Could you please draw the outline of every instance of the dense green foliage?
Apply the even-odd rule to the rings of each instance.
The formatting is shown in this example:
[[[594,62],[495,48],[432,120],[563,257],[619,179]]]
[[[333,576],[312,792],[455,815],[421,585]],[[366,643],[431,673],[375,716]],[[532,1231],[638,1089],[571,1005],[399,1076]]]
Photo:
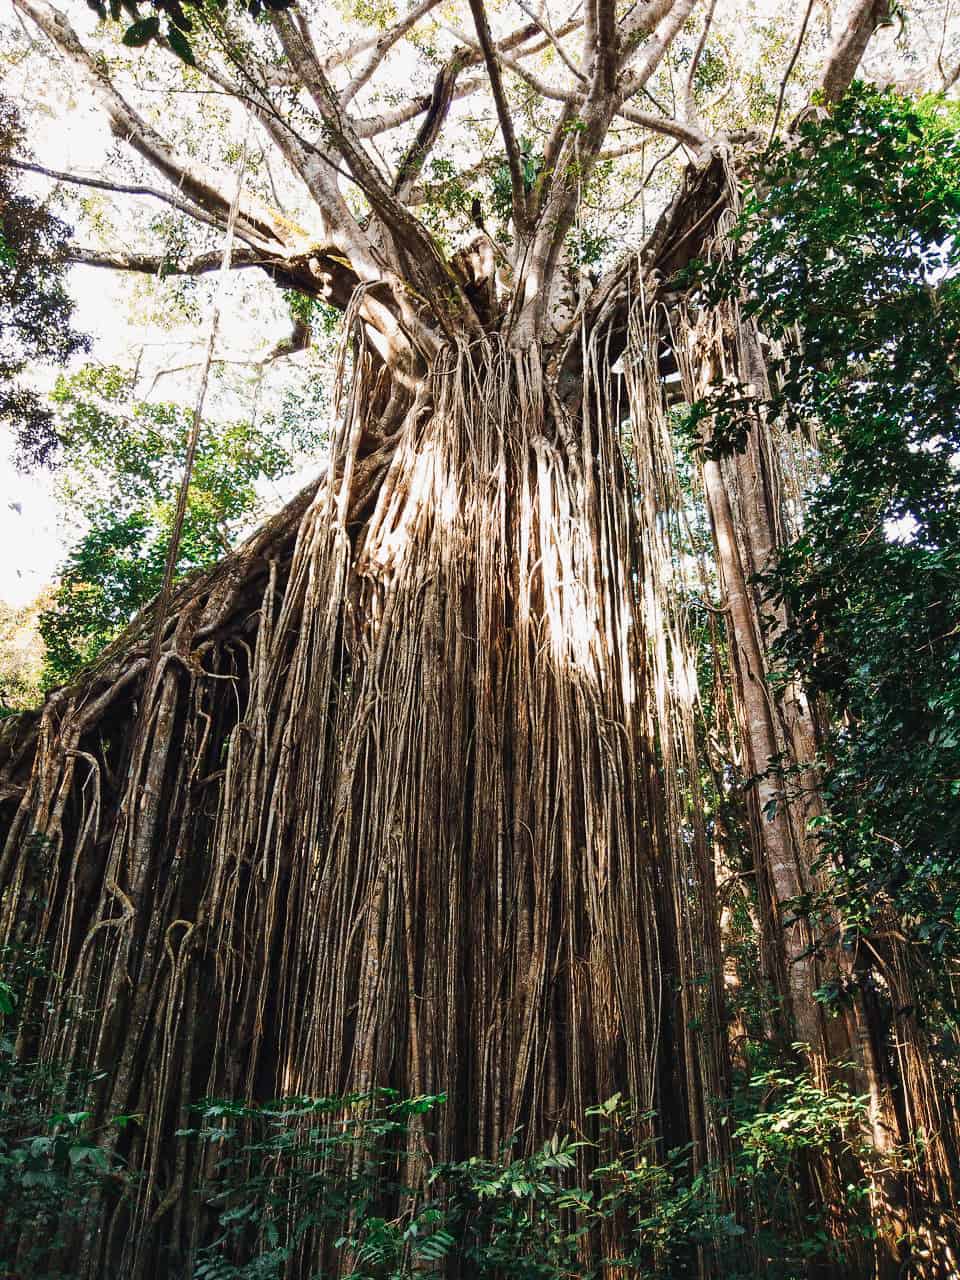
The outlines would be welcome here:
[[[812,1258],[828,1258],[835,1247],[818,1215],[796,1218],[796,1187],[811,1153],[857,1139],[863,1103],[840,1086],[823,1093],[806,1080],[766,1071],[749,1079],[729,1115],[737,1154],[734,1173],[752,1232],[718,1207],[716,1169],[692,1174],[686,1149],[662,1155],[651,1144],[637,1143],[634,1111],[619,1095],[588,1111],[592,1133],[554,1137],[538,1150],[522,1155],[519,1135],[493,1160],[476,1157],[431,1166],[422,1140],[443,1097],[398,1099],[387,1090],[346,1098],[288,1098],[260,1107],[217,1101],[200,1106],[200,1127],[180,1134],[209,1146],[218,1154],[206,1200],[217,1208],[220,1234],[202,1251],[193,1274],[199,1280],[273,1280],[281,1276],[309,1232],[319,1232],[340,1261],[348,1260],[354,1280],[406,1280],[415,1276],[548,1280],[561,1276],[590,1280],[616,1264],[634,1276],[696,1276],[698,1249],[705,1247],[724,1265],[728,1280],[757,1275],[800,1280]],[[578,1148],[590,1148],[593,1171],[585,1181],[577,1180]],[[850,1186],[849,1229],[856,1232],[861,1188]],[[588,1238],[592,1245],[590,1262],[582,1250]]]
[[[116,367],[90,366],[70,378],[60,378],[54,396],[65,473],[64,492],[68,507],[86,527],[61,570],[52,604],[41,614],[40,630],[46,645],[47,680],[53,684],[69,678],[104,647],[160,588],[184,462],[190,410],[176,404],[147,402],[137,398],[131,377]],[[178,576],[217,561],[258,508],[257,482],[277,478],[291,470],[291,456],[269,419],[257,425],[247,422],[206,422],[200,438],[179,549]]]
[[[399,1101],[385,1091],[346,1099],[288,1099],[268,1107],[251,1108],[215,1103],[204,1108],[199,1138],[222,1149],[214,1191],[224,1234],[199,1264],[195,1275],[207,1278],[277,1276],[305,1233],[318,1228],[341,1256],[352,1259],[356,1280],[395,1280],[412,1275],[444,1276],[455,1259],[457,1274],[537,1280],[560,1275],[586,1277],[600,1273],[579,1258],[581,1238],[619,1213],[630,1220],[631,1250],[620,1259],[644,1275],[643,1258],[674,1256],[677,1276],[696,1273],[691,1245],[708,1240],[725,1226],[713,1208],[706,1178],[684,1185],[682,1154],[661,1164],[650,1153],[625,1150],[597,1170],[589,1188],[575,1185],[576,1151],[584,1143],[556,1136],[540,1150],[525,1156],[506,1148],[498,1160],[473,1159],[426,1168],[421,1144],[413,1138],[443,1097]],[[604,1121],[603,1134],[629,1129],[629,1109],[615,1098],[595,1111]]]
[[[556,1135],[539,1149],[524,1153],[520,1133],[493,1160],[475,1156],[452,1163],[431,1163],[427,1140],[447,1101],[442,1095],[401,1099],[388,1089],[335,1098],[287,1097],[261,1105],[228,1100],[209,1100],[195,1107],[196,1124],[176,1136],[206,1152],[207,1181],[200,1187],[210,1230],[188,1273],[195,1280],[278,1280],[297,1271],[299,1250],[315,1232],[355,1280],[405,1280],[458,1276],[495,1280],[597,1280],[612,1263],[639,1277],[698,1275],[698,1251],[707,1247],[728,1280],[802,1280],[812,1259],[830,1259],[838,1246],[819,1211],[796,1212],[806,1168],[816,1151],[854,1149],[866,1169],[872,1156],[861,1135],[864,1103],[841,1084],[822,1091],[802,1074],[765,1069],[743,1078],[726,1115],[735,1155],[731,1167],[741,1222],[719,1206],[720,1169],[693,1170],[688,1148],[666,1153],[637,1136],[646,1121],[619,1094],[587,1110],[588,1130]],[[144,1116],[115,1117],[98,1125],[95,1116],[98,1076],[70,1071],[36,1054],[38,980],[48,974],[45,959],[37,950],[7,947],[0,955],[0,1268],[29,1280],[67,1280],[79,1234],[96,1217],[98,1197],[135,1194],[136,1182],[106,1137],[119,1131],[133,1138]],[[860,1219],[865,1183],[847,1187],[847,1233],[870,1230]],[[584,1154],[591,1173],[577,1172]]]
[[[24,133],[15,106],[0,94],[0,422],[13,430],[22,463],[47,463],[58,448],[52,413],[40,393],[21,378],[26,370],[37,363],[61,365],[77,352],[88,348],[88,339],[72,328],[73,303],[65,288],[66,256],[71,230],[42,203],[18,190],[20,172],[9,163],[9,156],[24,153]]]
[[[706,275],[713,296],[741,289],[762,332],[782,344],[772,402],[764,408],[800,431],[815,429],[821,478],[809,496],[802,535],[786,549],[763,583],[770,605],[787,604],[788,626],[772,639],[784,675],[802,677],[813,694],[823,698],[829,721],[822,773],[828,810],[819,831],[850,940],[897,922],[913,942],[949,956],[960,951],[960,428],[960,121],[956,106],[935,99],[913,101],[860,86],[826,120],[803,123],[797,144],[772,148],[741,220],[739,255]],[[742,388],[728,396],[728,421],[734,421]]]

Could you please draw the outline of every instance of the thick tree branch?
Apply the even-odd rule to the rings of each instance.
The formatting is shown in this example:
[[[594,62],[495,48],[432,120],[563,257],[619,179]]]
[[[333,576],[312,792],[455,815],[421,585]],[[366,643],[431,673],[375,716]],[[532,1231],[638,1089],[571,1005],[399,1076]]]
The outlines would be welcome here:
[[[353,120],[356,137],[362,139],[371,138],[407,123],[423,113],[429,111],[434,100],[434,93],[421,95],[378,115]],[[488,86],[488,81],[486,75],[473,77],[469,80],[457,82],[452,94],[451,102],[460,100]]]
[[[387,48],[391,47],[428,12],[439,4],[442,0],[421,0],[421,3],[415,6],[388,31],[376,31],[358,38],[343,49],[336,51],[321,61],[325,72],[329,72],[348,63],[365,52],[378,47],[382,41],[388,40]],[[394,32],[398,32],[395,39],[390,38]]]
[[[334,147],[352,176],[378,214],[395,232],[412,234],[414,242],[420,239],[416,231],[416,220],[410,217],[395,198],[363,147],[347,112],[341,107],[338,95],[326,75],[313,50],[287,11],[273,15],[273,25],[278,34],[285,53],[320,113],[327,136],[326,141]]]
[[[339,206],[346,208],[318,150],[309,151],[271,108],[249,103],[313,193],[321,214],[330,221],[331,243],[317,245],[306,232],[277,211],[248,195],[242,197],[237,227],[249,246],[236,254],[238,267],[261,266],[279,285],[300,289],[345,308],[358,284],[365,287],[359,313],[384,360],[399,366],[409,364],[411,336],[424,352],[435,348],[435,339],[404,292],[403,284],[377,263],[350,213],[336,225]],[[182,161],[165,141],[127,102],[83,45],[65,17],[44,0],[14,0],[19,9],[32,18],[83,79],[110,122],[112,129],[185,195],[215,218],[225,218],[231,204],[221,188],[221,174]],[[200,274],[216,269],[220,256],[200,254],[178,266],[160,254],[102,251],[78,248],[71,252],[72,261],[96,266],[156,274]],[[228,92],[242,99],[244,95],[226,78],[220,77]],[[381,281],[388,287],[385,298],[372,291]]]
[[[232,254],[231,270],[259,268],[278,286],[319,298],[342,310],[346,308],[360,280],[350,264],[318,246],[297,256],[272,255],[249,247],[236,247]],[[219,251],[204,251],[178,261],[157,252],[98,248],[72,245],[65,256],[75,264],[161,277],[199,276],[219,270],[222,255]],[[384,333],[391,331],[389,326],[371,303],[362,316]]]
[[[826,104],[833,104],[843,96],[853,79],[867,45],[875,30],[890,17],[890,0],[856,0],[843,28],[830,47],[818,87]]]
[[[577,109],[585,100],[583,93],[566,91],[546,83],[523,67],[506,60],[506,65],[543,97],[565,103],[568,109],[558,118],[545,151],[544,174],[549,175],[552,171],[560,145],[565,135],[565,130],[577,113]],[[660,115],[641,111],[625,102],[616,112],[616,116],[655,132],[675,138],[696,149],[708,141],[707,135],[694,124],[686,124],[666,114]]]
[[[675,0],[648,0],[647,3],[637,4],[620,23],[621,65],[626,65],[643,40],[671,10]]]
[[[497,42],[496,47],[501,63],[524,80],[542,96],[565,102],[574,101],[574,95],[547,83],[524,67],[519,60],[542,51],[551,43],[549,36],[522,49],[516,56],[510,56],[507,51],[523,45],[542,29],[538,24],[530,24]],[[383,113],[353,122],[357,137],[364,140],[406,123],[429,110],[433,101],[433,94],[423,94]],[[454,27],[442,24],[465,47],[453,55],[462,58],[463,69],[483,63],[483,53],[479,44],[474,38]],[[458,82],[453,93],[452,101],[457,101],[478,91],[489,88],[489,77],[484,75]],[[553,35],[562,36],[580,28],[583,24],[581,20],[570,19]]]
[[[551,44],[550,38],[543,34],[543,29],[537,21],[519,28],[497,41],[495,47],[502,60],[505,54],[518,50],[517,57],[527,57],[543,51]],[[583,27],[583,20],[572,16],[554,31],[555,38],[561,38]],[[482,51],[478,48],[477,64],[483,61]],[[455,31],[459,38],[463,39],[463,34]],[[469,39],[464,43],[470,43]]]
[[[418,298],[350,212],[337,185],[336,175],[357,178],[338,166],[328,147],[319,148],[301,136],[275,108],[265,85],[258,83],[235,52],[236,42],[221,14],[221,32],[226,53],[249,86],[249,94],[212,66],[200,65],[207,77],[241,100],[253,112],[293,169],[304,181],[323,220],[322,244],[304,243],[307,235],[297,227],[296,254],[288,254],[284,264],[268,270],[276,282],[321,296],[342,310],[349,304],[354,288],[363,288],[358,315],[367,325],[374,344],[388,363],[406,365],[411,352],[410,339],[424,354],[436,348],[436,335],[422,313],[428,308],[422,296]],[[291,24],[290,44],[297,57],[285,49],[298,77],[298,84],[328,105],[337,123],[343,122],[352,156],[367,165],[366,174],[381,182],[355,136],[321,67],[308,34]],[[458,301],[458,286],[444,275],[445,266],[428,236],[429,250],[420,254],[416,264],[433,269],[445,287],[438,296]],[[421,224],[400,205],[395,205],[415,230]],[[464,324],[471,329],[470,305],[463,298]],[[337,146],[340,157],[352,168],[343,146]],[[434,317],[443,320],[438,306]],[[313,81],[304,80],[307,73],[314,75]],[[328,122],[328,133],[335,133]]]
[[[603,68],[604,53],[599,44],[599,33],[608,29],[611,11],[604,7],[606,0],[596,0],[590,22],[597,33],[596,55],[591,66],[591,88],[578,113],[576,130],[562,130],[567,136],[559,143],[553,175],[543,184],[536,234],[525,264],[522,290],[518,290],[513,322],[514,342],[523,348],[542,331],[548,294],[543,282],[551,280],[566,237],[573,224],[581,192],[591,174],[611,124],[627,97],[643,88],[691,12],[697,0],[677,0],[671,5],[650,2],[621,28],[621,41],[625,48],[622,61],[630,56],[626,35],[639,41],[659,14],[663,14],[652,39],[644,47],[643,61],[629,76],[624,72],[621,86],[609,85],[609,71]],[[699,147],[703,140],[698,131],[686,133],[684,139]],[[664,130],[657,116],[653,120]]]
[[[451,334],[462,326],[476,337],[483,331],[458,281],[425,227],[396,196],[370,160],[325,73],[288,11],[272,14],[272,22],[286,54],[320,112],[329,144],[339,153],[352,176],[363,191],[379,221],[403,255],[391,265],[384,261],[378,277],[389,284],[399,309],[411,331],[424,328],[418,312],[424,301],[415,305],[407,284],[413,284],[419,293],[429,298],[435,318],[443,329]]]
[[[622,96],[625,100],[642,89],[655,72],[671,44],[697,4],[698,0],[676,0],[657,26],[651,41],[643,47],[643,56],[626,79],[622,89]]]
[[[177,261],[162,253],[102,249],[71,245],[65,255],[68,261],[81,265],[160,276],[197,276],[219,270],[222,256],[221,250],[212,250],[199,253],[190,258]],[[231,269],[241,269],[253,267],[274,268],[283,262],[254,248],[234,248]]]
[[[694,123],[685,123],[667,116],[661,116],[642,111],[625,102],[617,114],[624,119],[651,131],[672,137],[697,150],[708,144],[710,138]]]
[[[508,52],[509,40],[500,41],[495,46],[499,63],[530,85],[541,96],[567,102],[576,96],[583,97],[586,91],[578,81],[575,90],[551,84],[524,66],[520,60],[541,51],[549,45],[549,39],[544,39],[512,55]],[[445,24],[446,30],[475,53],[475,62],[482,62],[484,57],[482,47],[477,39],[455,27]],[[483,83],[485,87],[489,87],[489,79],[485,77]],[[532,27],[525,30],[534,31],[538,29]]]
[[[454,98],[457,78],[463,65],[467,50],[453,56],[437,75],[429,109],[414,140],[399,164],[394,182],[394,193],[398,200],[406,202],[441,131]]]
[[[249,91],[207,61],[199,60],[198,67],[210,81],[243,103],[253,114],[270,137],[294,173],[298,175],[309,191],[321,220],[321,233],[324,240],[360,264],[371,254],[370,245],[342,196],[336,178],[339,169],[329,155],[312,144],[293,129],[272,103],[267,85],[257,81],[237,58],[234,65],[247,83]],[[234,37],[224,21],[220,31],[228,56],[233,57]],[[307,234],[298,228],[297,249]]]
[[[616,17],[616,0],[596,0],[596,34],[597,46],[593,60],[593,83],[598,92],[608,94],[614,91],[616,77],[620,54],[620,38]]]

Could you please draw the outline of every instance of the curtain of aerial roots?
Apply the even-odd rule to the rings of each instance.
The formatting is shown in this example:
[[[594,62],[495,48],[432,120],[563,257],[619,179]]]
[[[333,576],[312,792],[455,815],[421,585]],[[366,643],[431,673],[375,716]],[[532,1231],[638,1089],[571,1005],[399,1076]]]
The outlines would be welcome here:
[[[708,586],[685,520],[689,504],[681,490],[660,363],[665,315],[641,296],[631,307],[623,366],[643,571],[640,581],[646,627],[651,694],[646,703],[650,739],[656,743],[665,838],[671,864],[671,903],[681,976],[683,1057],[691,1106],[696,1112],[692,1129],[704,1139],[702,1152],[694,1147],[695,1162],[705,1156],[719,1177],[718,1193],[727,1196],[728,1130],[716,1127],[709,1101],[727,1096],[729,1064],[722,987],[722,959],[714,859],[706,828],[702,776],[709,766],[706,756],[707,725],[699,689],[697,644],[690,630],[690,595],[699,589],[706,595]]]
[[[162,1275],[198,1239],[197,1151],[174,1131],[191,1123],[196,1098],[327,1095],[388,1084],[405,1095],[447,1091],[451,1102],[436,1118],[435,1156],[492,1153],[520,1126],[529,1146],[617,1091],[658,1116],[651,1127],[668,1146],[692,1138],[698,1165],[723,1156],[709,1106],[722,1092],[723,1056],[712,888],[694,764],[695,674],[671,579],[673,551],[656,505],[672,501],[661,400],[646,353],[631,382],[638,469],[648,475],[638,525],[619,442],[620,411],[595,351],[582,414],[568,418],[546,390],[537,351],[517,356],[496,345],[445,352],[415,394],[392,389],[361,347],[330,475],[302,516],[292,553],[279,534],[179,601],[153,691],[143,702],[130,675],[50,703],[43,722],[33,774],[11,831],[5,904],[7,936],[45,944],[55,979],[41,1047],[46,1057],[105,1070],[96,1100],[98,1116],[138,1115],[142,1121],[110,1135],[140,1180],[83,1243],[87,1274]]]

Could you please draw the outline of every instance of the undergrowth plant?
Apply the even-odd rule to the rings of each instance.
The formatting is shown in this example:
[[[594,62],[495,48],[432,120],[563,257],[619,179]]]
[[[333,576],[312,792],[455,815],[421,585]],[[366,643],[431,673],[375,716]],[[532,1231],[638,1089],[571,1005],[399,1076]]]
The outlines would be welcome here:
[[[326,1098],[293,1096],[262,1104],[209,1099],[193,1108],[197,1123],[178,1132],[180,1142],[198,1144],[208,1176],[196,1190],[207,1217],[185,1280],[318,1280],[330,1273],[360,1280],[469,1277],[473,1280],[598,1280],[612,1269],[637,1278],[697,1276],[704,1250],[727,1280],[760,1276],[800,1280],[813,1262],[837,1257],[837,1220],[845,1237],[870,1235],[866,1205],[870,1149],[864,1138],[865,1100],[841,1083],[822,1090],[803,1072],[771,1064],[763,1054],[740,1076],[721,1122],[730,1127],[732,1159],[728,1167],[698,1166],[690,1146],[664,1152],[647,1136],[652,1118],[618,1094],[586,1110],[589,1132],[560,1133],[529,1150],[520,1131],[494,1157],[435,1163],[430,1158],[432,1120],[448,1102],[444,1094],[402,1098],[389,1088]],[[36,948],[7,947],[0,982],[0,1273],[24,1280],[66,1280],[103,1196],[128,1196],[135,1184],[93,1120],[97,1078],[41,1058],[34,1050],[30,984],[48,968]],[[854,1154],[861,1174],[842,1189],[843,1203],[833,1205],[834,1225],[812,1202],[806,1180],[815,1153]],[[724,1209],[723,1180],[731,1181],[736,1214]],[[113,1116],[117,1129],[145,1120]],[[324,1258],[321,1271],[304,1259]]]
[[[198,1125],[179,1136],[198,1141],[215,1153],[205,1199],[216,1214],[217,1233],[195,1258],[194,1280],[271,1280],[307,1274],[298,1268],[311,1233],[319,1233],[331,1273],[348,1274],[351,1280],[405,1280],[409,1277],[462,1277],[518,1280],[601,1277],[613,1266],[635,1277],[696,1276],[700,1251],[708,1250],[730,1280],[760,1275],[800,1280],[813,1258],[830,1259],[836,1244],[821,1213],[796,1211],[807,1158],[815,1151],[860,1141],[864,1101],[840,1085],[821,1091],[804,1075],[769,1069],[744,1079],[726,1121],[733,1126],[735,1157],[732,1173],[743,1218],[722,1212],[716,1186],[724,1171],[708,1167],[694,1171],[688,1148],[664,1153],[635,1137],[645,1118],[618,1095],[587,1111],[596,1127],[593,1136],[558,1134],[534,1151],[524,1151],[520,1133],[493,1160],[475,1156],[459,1162],[432,1164],[427,1154],[425,1122],[446,1101],[442,1095],[402,1100],[386,1089],[339,1098],[289,1098],[261,1106],[218,1100],[198,1107]],[[865,1188],[848,1186],[849,1231]]]

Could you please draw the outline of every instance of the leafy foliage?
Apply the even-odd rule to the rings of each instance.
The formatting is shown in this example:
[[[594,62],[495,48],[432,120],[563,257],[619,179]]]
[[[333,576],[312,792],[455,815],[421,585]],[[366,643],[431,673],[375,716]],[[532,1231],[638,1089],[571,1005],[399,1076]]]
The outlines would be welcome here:
[[[505,225],[510,218],[512,213],[512,186],[509,166],[505,157],[494,168],[491,175],[491,203],[496,216]],[[530,193],[543,166],[543,155],[535,150],[533,140],[524,136],[519,139],[519,144],[521,172],[525,192]]]
[[[130,377],[117,367],[90,367],[69,378],[60,378],[54,396],[67,476],[63,488],[70,507],[85,521],[86,529],[62,568],[52,603],[41,615],[40,630],[47,647],[47,680],[51,683],[68,679],[103,648],[160,588],[184,460],[190,410],[175,404],[153,404],[137,399]],[[291,455],[266,424],[206,422],[200,438],[181,539],[177,573],[182,575],[212,563],[223,554],[258,507],[257,482],[277,478],[290,470]]]
[[[825,475],[811,495],[803,535],[788,547],[763,581],[770,603],[785,603],[790,623],[774,644],[785,673],[799,674],[815,694],[828,698],[833,715],[823,772],[828,813],[818,829],[851,934],[874,930],[892,910],[911,938],[937,954],[957,955],[960,950],[960,387],[960,124],[956,106],[933,98],[914,101],[859,86],[828,119],[802,124],[799,145],[772,149],[741,221],[737,259],[704,274],[708,296],[743,291],[762,331],[784,345],[769,411],[804,432],[815,427]]]
[[[831,1257],[836,1246],[816,1210],[796,1218],[806,1160],[816,1151],[854,1149],[864,1163],[871,1155],[861,1136],[865,1102],[840,1083],[821,1091],[806,1075],[765,1068],[742,1079],[728,1113],[734,1159],[728,1169],[693,1168],[689,1148],[663,1154],[644,1134],[650,1118],[618,1094],[586,1111],[591,1133],[555,1135],[538,1149],[522,1154],[520,1133],[493,1160],[475,1156],[454,1163],[430,1163],[430,1117],[447,1104],[444,1095],[401,1098],[389,1088],[340,1097],[287,1097],[263,1105],[213,1099],[196,1105],[197,1124],[176,1134],[179,1141],[199,1144],[209,1177],[200,1194],[214,1215],[189,1273],[196,1280],[276,1280],[299,1271],[314,1236],[324,1241],[329,1266],[346,1266],[353,1280],[469,1277],[473,1280],[599,1280],[613,1265],[638,1278],[697,1276],[699,1251],[706,1248],[729,1280],[758,1276],[801,1280],[813,1259]],[[79,1235],[95,1217],[100,1196],[130,1195],[137,1185],[92,1118],[91,1101],[102,1075],[71,1071],[30,1051],[42,1013],[37,996],[49,974],[45,956],[34,947],[9,946],[0,951],[0,1265],[27,1280],[67,1280]],[[732,1173],[743,1222],[719,1208],[718,1179]],[[866,1184],[848,1186],[848,1230],[868,1230],[857,1218]],[[82,1008],[60,1006],[62,1019],[85,1018]],[[120,1130],[139,1118],[120,1116],[110,1126]]]
[[[153,12],[142,17],[140,0],[87,0],[88,6],[105,22],[108,18],[115,23],[132,19],[126,27],[121,41],[130,48],[140,48],[154,41],[164,40],[183,62],[190,66],[197,65],[189,35],[194,29],[196,20],[202,20],[204,5],[202,0],[148,0]],[[256,19],[266,12],[278,12],[290,7],[294,0],[243,0],[242,6]],[[228,0],[213,0],[213,8],[225,8]],[[161,30],[161,17],[167,20],[165,30]]]
[[[195,1274],[208,1280],[278,1276],[312,1230],[331,1242],[331,1255],[351,1260],[355,1280],[399,1280],[403,1277],[456,1274],[528,1280],[600,1275],[598,1268],[583,1261],[581,1239],[617,1212],[635,1215],[636,1257],[672,1249],[679,1260],[699,1228],[707,1239],[713,1226],[708,1200],[674,1184],[683,1167],[682,1158],[664,1165],[626,1153],[597,1172],[593,1188],[575,1186],[578,1141],[556,1136],[536,1152],[521,1156],[508,1147],[497,1161],[478,1158],[427,1167],[421,1129],[429,1112],[445,1101],[441,1096],[399,1100],[387,1090],[339,1099],[290,1099],[255,1109],[216,1101],[202,1107],[203,1127],[187,1133],[220,1150],[215,1184],[222,1236],[204,1252]],[[605,1118],[629,1118],[620,1098],[594,1110]]]
[[[870,1180],[878,1157],[866,1140],[867,1098],[855,1094],[841,1079],[822,1089],[806,1073],[769,1066],[747,1074],[737,1081],[729,1113],[734,1125],[734,1157],[736,1177],[751,1225],[755,1254],[777,1273],[802,1275],[813,1259],[832,1260],[837,1266],[843,1265],[845,1240],[871,1240],[875,1230],[869,1211]],[[827,1153],[847,1175],[837,1192],[842,1201],[833,1206],[834,1216],[843,1222],[843,1239],[829,1229],[822,1209],[809,1204],[806,1177],[818,1153]]]
[[[737,1155],[734,1171],[755,1234],[719,1209],[714,1190],[717,1170],[703,1169],[692,1175],[687,1149],[663,1155],[636,1137],[643,1120],[619,1094],[587,1111],[597,1127],[593,1140],[558,1135],[528,1155],[517,1152],[519,1136],[494,1161],[478,1157],[430,1166],[423,1127],[443,1096],[400,1100],[388,1089],[336,1099],[287,1098],[261,1107],[213,1100],[198,1108],[200,1124],[179,1137],[198,1141],[218,1154],[207,1198],[217,1209],[220,1233],[201,1253],[193,1275],[199,1280],[263,1280],[287,1274],[314,1231],[327,1242],[330,1260],[349,1264],[353,1280],[403,1280],[415,1276],[510,1280],[599,1277],[616,1264],[637,1277],[698,1275],[698,1248],[707,1247],[724,1266],[728,1280],[760,1274],[792,1280],[806,1274],[810,1258],[830,1255],[834,1245],[814,1212],[798,1225],[791,1220],[804,1161],[813,1152],[849,1139],[861,1122],[863,1102],[840,1085],[826,1093],[804,1078],[766,1070],[743,1083],[730,1116]],[[593,1173],[582,1183],[576,1177],[584,1147],[593,1150]],[[604,1254],[604,1243],[615,1237],[621,1245],[615,1254]]]
[[[0,94],[0,421],[9,425],[15,434],[21,464],[46,464],[56,451],[58,442],[51,413],[40,394],[20,377],[34,363],[64,364],[76,352],[88,349],[89,340],[72,328],[73,303],[65,288],[66,252],[71,234],[70,228],[35,199],[17,191],[18,172],[8,161],[13,152],[23,156],[25,135],[15,106]]]

